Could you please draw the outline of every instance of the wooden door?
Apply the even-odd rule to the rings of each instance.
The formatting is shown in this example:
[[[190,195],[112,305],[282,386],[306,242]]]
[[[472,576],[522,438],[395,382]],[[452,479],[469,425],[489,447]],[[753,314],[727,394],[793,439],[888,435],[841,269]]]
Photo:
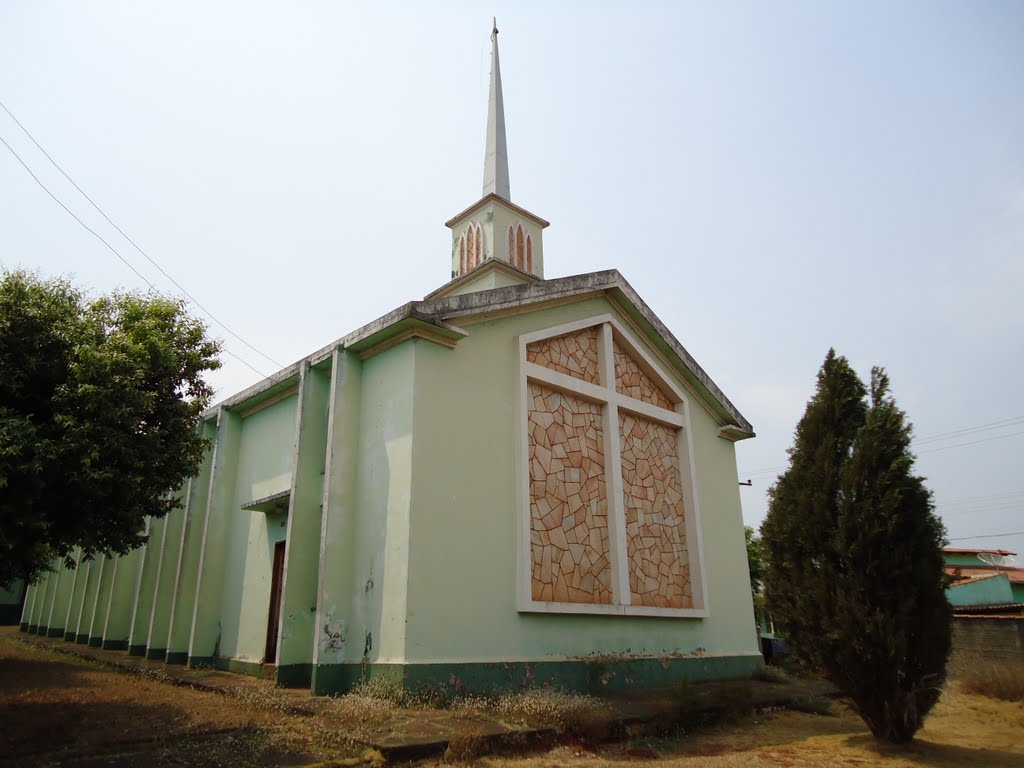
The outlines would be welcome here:
[[[279,541],[275,545],[268,621],[264,662],[270,664],[276,663],[277,651],[277,642],[280,622],[281,594],[284,573],[285,553],[286,541]]]

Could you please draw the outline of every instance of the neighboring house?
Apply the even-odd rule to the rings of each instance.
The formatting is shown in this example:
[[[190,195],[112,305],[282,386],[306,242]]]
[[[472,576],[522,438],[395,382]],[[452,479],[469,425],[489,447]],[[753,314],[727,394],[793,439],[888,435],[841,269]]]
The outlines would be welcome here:
[[[953,609],[953,650],[949,663],[950,670],[955,674],[981,664],[987,666],[1004,664],[1019,665],[1024,659],[1024,568],[1016,567],[1013,559],[1017,553],[1004,550],[947,548],[943,550],[946,573],[952,578],[946,594]]]
[[[955,610],[971,607],[1007,605],[1016,603],[1024,604],[1024,569],[1015,565],[1013,559],[1017,553],[1004,550],[948,548],[943,550],[944,570],[952,579],[947,591],[948,598]]]
[[[148,525],[149,545],[127,555],[55,571],[30,589],[22,629],[178,663],[273,675],[282,684],[309,685],[318,693],[346,691],[363,678],[381,676],[407,686],[436,685],[477,691],[546,684],[581,690],[745,676],[761,664],[748,581],[734,442],[754,436],[752,427],[619,273],[613,270],[544,280],[543,219],[511,202],[496,31],[494,32],[483,197],[452,219],[451,281],[421,300],[407,303],[213,408],[204,418],[203,432],[212,442],[199,474],[181,491],[181,509]]]

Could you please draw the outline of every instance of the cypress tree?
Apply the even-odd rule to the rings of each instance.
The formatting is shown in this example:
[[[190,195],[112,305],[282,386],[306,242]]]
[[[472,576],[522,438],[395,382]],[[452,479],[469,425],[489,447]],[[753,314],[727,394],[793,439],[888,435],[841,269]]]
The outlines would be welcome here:
[[[941,553],[945,532],[933,509],[930,492],[913,472],[910,426],[890,395],[888,378],[882,369],[872,369],[869,405],[863,401],[867,392],[845,359],[830,350],[818,377],[818,388],[797,428],[789,468],[770,491],[769,512],[762,530],[767,561],[766,596],[772,618],[782,623],[796,653],[823,671],[849,699],[877,739],[898,743],[910,741],[939,695],[950,644],[950,609],[945,597]]]

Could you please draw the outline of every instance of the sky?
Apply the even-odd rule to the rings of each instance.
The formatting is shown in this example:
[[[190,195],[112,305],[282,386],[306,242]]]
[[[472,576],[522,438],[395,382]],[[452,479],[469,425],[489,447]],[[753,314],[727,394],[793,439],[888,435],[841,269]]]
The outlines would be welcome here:
[[[1024,309],[1024,2],[573,2],[415,3],[265,2],[85,3],[6,0],[0,4],[0,102],[0,135],[55,197],[112,246],[137,274],[43,191],[9,150],[0,144],[0,268],[69,276],[91,292],[150,288],[181,296],[168,274],[214,317],[210,331],[225,342],[224,367],[209,377],[221,400],[449,279],[450,234],[443,223],[481,197],[491,18],[498,19],[512,200],[552,223],[545,233],[546,278],[617,268],[755,427],[758,437],[736,444],[744,520],[757,527],[829,346],[846,357],[866,381],[874,364],[887,368],[897,402],[914,425],[917,471],[926,477],[953,546],[1002,548],[1024,554]],[[15,119],[156,265],[147,260],[78,193],[19,127]]]

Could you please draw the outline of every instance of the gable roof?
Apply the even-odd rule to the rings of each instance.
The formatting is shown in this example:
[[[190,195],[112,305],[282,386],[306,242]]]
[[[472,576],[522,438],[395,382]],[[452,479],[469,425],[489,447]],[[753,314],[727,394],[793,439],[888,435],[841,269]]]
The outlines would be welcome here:
[[[547,305],[572,302],[600,296],[607,297],[691,387],[705,405],[715,414],[721,423],[720,436],[732,441],[755,436],[754,428],[619,272],[613,269],[462,294],[437,296],[447,285],[420,301],[410,302],[326,346],[259,383],[216,405],[204,415],[212,417],[218,408],[232,408],[297,375],[303,364],[317,365],[329,358],[336,349],[350,349],[366,356],[413,336],[430,339],[452,347],[468,333],[456,325],[460,319],[500,316],[535,310]]]
[[[967,548],[943,548],[942,552],[945,554],[991,554],[1005,556],[1014,556],[1018,553],[1000,549],[989,549]]]
[[[1001,575],[1005,575],[1012,584],[1024,584],[1024,568],[1003,566],[984,567],[947,565],[944,569],[954,579],[951,586]]]

